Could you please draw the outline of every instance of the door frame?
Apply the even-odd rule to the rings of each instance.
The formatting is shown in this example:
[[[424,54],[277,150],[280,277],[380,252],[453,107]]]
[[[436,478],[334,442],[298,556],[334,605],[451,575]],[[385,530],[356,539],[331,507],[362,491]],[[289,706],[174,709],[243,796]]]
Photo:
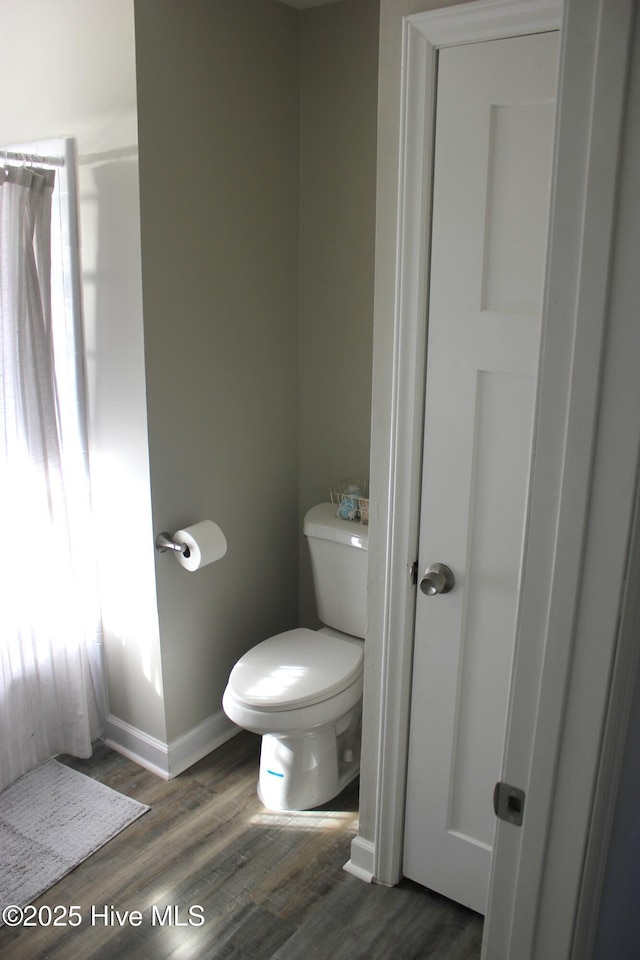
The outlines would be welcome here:
[[[529,525],[518,630],[513,690],[519,695],[510,715],[504,773],[527,788],[527,815],[522,829],[498,824],[483,957],[531,956],[540,912],[546,861],[553,852],[550,830],[563,777],[556,776],[577,665],[574,637],[581,610],[581,580],[585,571],[599,420],[616,193],[615,184],[622,129],[632,0],[566,0],[562,23],[562,3],[551,0],[478,0],[403,19],[403,36],[400,153],[390,396],[374,392],[371,479],[370,593],[363,731],[361,834],[353,841],[348,869],[366,879],[394,885],[401,877],[408,718],[413,642],[414,592],[409,574],[417,553],[428,286],[424,266],[429,257],[430,194],[437,52],[441,46],[563,27],[549,253]],[[597,722],[603,723],[608,704],[609,672],[615,654],[616,622],[607,626],[603,674],[589,678],[597,686]],[[589,829],[589,812],[597,773],[592,756],[583,771],[585,787],[580,813],[582,833],[573,837],[572,858],[582,858]],[[613,548],[625,559],[632,506],[627,501],[613,505],[622,521]],[[581,875],[579,868],[564,901],[568,926],[572,926]],[[384,403],[392,410],[380,418],[384,435],[374,425]]]

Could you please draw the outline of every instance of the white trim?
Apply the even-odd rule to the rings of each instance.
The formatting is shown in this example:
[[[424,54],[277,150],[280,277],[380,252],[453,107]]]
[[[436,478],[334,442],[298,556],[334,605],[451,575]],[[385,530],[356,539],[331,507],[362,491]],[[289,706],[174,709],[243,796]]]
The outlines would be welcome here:
[[[584,880],[579,897],[575,936],[571,957],[575,960],[593,956],[600,917],[599,913],[618,798],[618,792],[627,746],[627,737],[640,661],[640,646],[637,641],[640,631],[640,598],[637,593],[640,582],[640,483],[636,482],[635,519],[631,542],[630,558],[620,623],[620,634],[609,699],[609,705],[592,814],[589,840],[585,857]]]
[[[616,194],[616,180],[625,89],[630,3],[626,0],[568,0],[561,70],[555,171],[535,455],[511,707],[502,778],[528,791],[524,828],[518,831],[498,820],[489,911],[485,928],[484,959],[537,957],[549,931],[542,920],[555,912],[550,956],[569,957],[591,804],[618,620],[620,563],[625,560],[630,517],[623,519],[622,554],[614,524],[627,508],[623,489],[607,504],[612,526],[597,550],[611,577],[610,589],[598,596],[597,609],[585,623],[594,539],[591,533],[599,513],[594,467],[607,470],[597,457],[602,435],[602,370],[605,345]],[[571,713],[580,682],[589,689],[589,708],[565,762],[574,780],[568,786],[561,759],[562,739],[571,735]],[[564,823],[564,842],[556,834],[554,823]],[[589,656],[597,649],[594,672],[590,673]],[[572,809],[566,810],[567,788],[572,794]],[[626,453],[638,455],[631,441]]]
[[[402,834],[404,820],[406,752],[396,747],[407,740],[408,729],[414,619],[414,594],[409,573],[417,552],[423,409],[424,400],[422,390],[426,336],[425,324],[411,321],[413,317],[426,315],[427,286],[425,270],[417,266],[428,262],[430,201],[428,165],[431,157],[430,127],[424,128],[424,115],[433,111],[435,60],[420,33],[405,26],[403,59],[406,66],[403,82],[401,136],[412,145],[404,151],[400,171],[400,204],[402,212],[398,236],[394,338],[394,371],[391,403],[393,428],[390,439],[389,472],[386,500],[387,529],[379,534],[385,545],[382,639],[382,691],[375,792],[377,804],[373,845],[373,872],[379,883],[394,884],[401,878]]]
[[[240,732],[239,728],[229,720],[223,712],[219,711],[168,744],[123,721],[111,714],[107,716],[104,726],[104,741],[107,746],[165,780],[172,779]]]
[[[407,742],[413,645],[414,597],[408,573],[417,551],[426,333],[427,280],[425,266],[429,261],[432,144],[435,121],[435,82],[438,47],[556,29],[561,25],[562,0],[475,0],[471,3],[404,18],[403,37],[398,219],[396,250],[396,287],[393,328],[391,419],[388,443],[380,445],[380,462],[372,461],[372,483],[385,476],[384,489],[371,491],[382,503],[380,527],[375,510],[371,518],[371,546],[383,553],[381,585],[376,565],[370,562],[369,595],[384,591],[379,622],[370,622],[367,637],[373,635],[380,644],[380,663],[377,676],[365,676],[365,723],[372,718],[363,735],[376,740],[370,749],[375,758],[374,840],[374,876],[379,882],[393,884],[401,878]]]
[[[343,869],[347,872],[369,883],[373,882],[374,876],[374,844],[357,836],[352,843],[351,848],[351,859],[345,864]]]
[[[240,728],[230,720],[222,711],[218,711],[180,737],[170,742],[168,748],[168,759],[169,775],[171,779],[178,775],[208,754],[241,732]]]
[[[168,765],[167,744],[118,718],[112,714],[108,714],[104,724],[104,741],[107,746],[131,760],[165,780],[169,779]]]
[[[471,2],[411,16],[407,19],[425,38],[433,49],[550,31],[559,29],[561,18],[562,3],[557,0],[473,0]]]

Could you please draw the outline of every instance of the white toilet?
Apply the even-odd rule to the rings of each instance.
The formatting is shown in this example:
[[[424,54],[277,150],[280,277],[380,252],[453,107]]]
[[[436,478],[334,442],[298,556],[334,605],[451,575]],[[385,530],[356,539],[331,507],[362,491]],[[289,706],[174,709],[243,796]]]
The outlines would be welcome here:
[[[336,505],[324,502],[308,510],[302,527],[309,545],[314,586],[319,618],[326,625],[317,631],[299,628],[271,637],[247,652],[232,669],[222,702],[226,715],[239,726],[262,735],[258,796],[267,808],[277,810],[305,810],[322,804],[337,795],[359,772],[366,600],[368,527],[336,517]]]

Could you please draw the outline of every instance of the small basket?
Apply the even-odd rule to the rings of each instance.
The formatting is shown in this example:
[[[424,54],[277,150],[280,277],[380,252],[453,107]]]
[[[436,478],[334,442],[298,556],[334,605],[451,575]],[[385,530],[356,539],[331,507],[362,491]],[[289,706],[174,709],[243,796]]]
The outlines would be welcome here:
[[[336,505],[336,513],[338,517],[368,525],[369,516],[368,480],[360,478],[349,478],[329,488],[331,502]]]

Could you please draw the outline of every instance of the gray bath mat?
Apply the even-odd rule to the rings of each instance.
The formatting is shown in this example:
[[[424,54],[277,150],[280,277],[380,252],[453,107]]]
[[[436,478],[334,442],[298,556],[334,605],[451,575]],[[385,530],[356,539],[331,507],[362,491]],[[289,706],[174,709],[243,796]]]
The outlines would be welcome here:
[[[25,906],[146,812],[149,807],[123,795],[53,759],[31,771],[0,793],[0,912],[8,905]]]

